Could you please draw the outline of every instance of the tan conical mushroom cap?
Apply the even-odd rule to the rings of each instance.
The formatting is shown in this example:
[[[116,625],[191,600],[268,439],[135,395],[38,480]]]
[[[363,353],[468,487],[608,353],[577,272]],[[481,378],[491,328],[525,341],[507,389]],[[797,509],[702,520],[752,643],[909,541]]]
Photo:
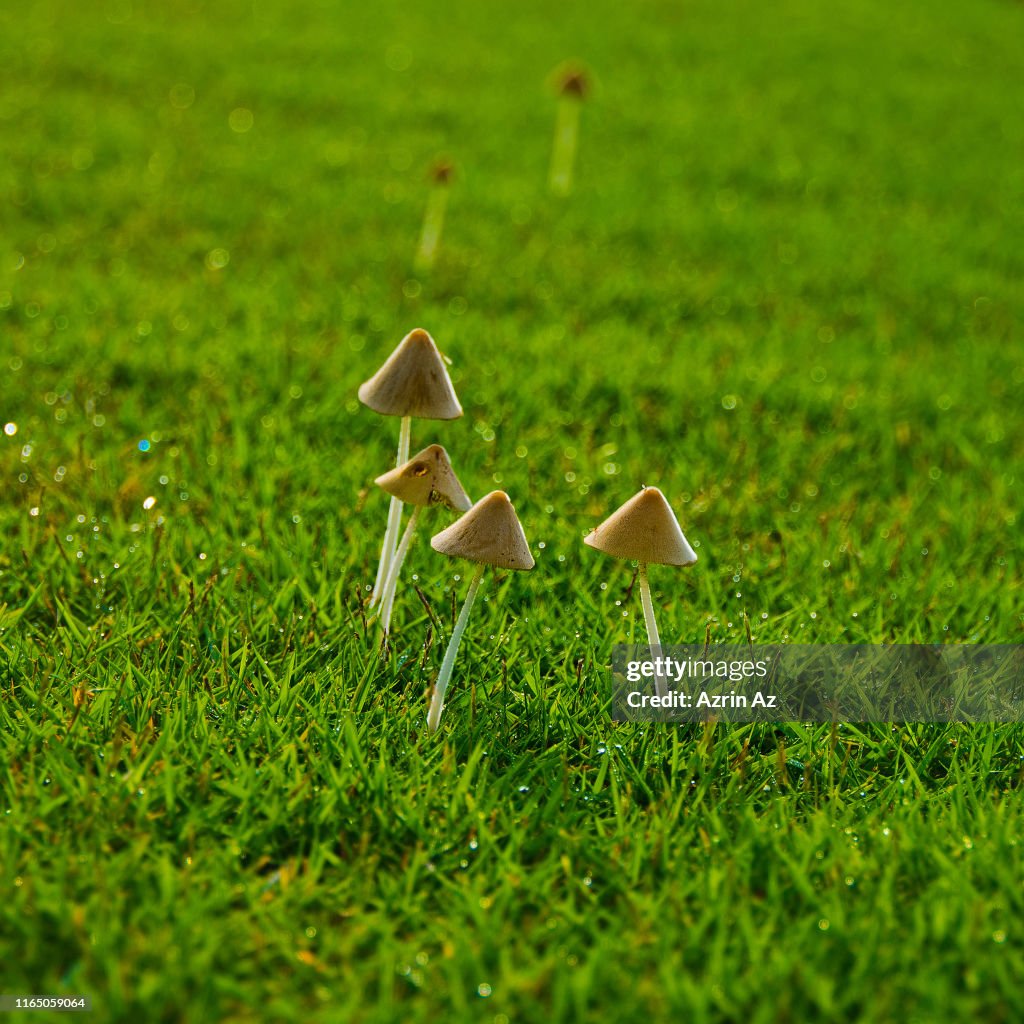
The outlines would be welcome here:
[[[472,503],[458,479],[452,467],[446,450],[440,445],[432,444],[415,455],[406,463],[376,478],[375,482],[387,492],[405,503],[418,506],[427,506],[440,503],[454,510],[465,512],[471,507]]]
[[[463,413],[442,357],[430,335],[424,329],[416,328],[406,335],[379,370],[359,388],[358,396],[361,401],[379,414],[448,420],[460,417]]]
[[[698,557],[683,534],[674,513],[661,491],[655,487],[645,487],[584,538],[584,543],[612,556],[648,563],[684,566],[695,563]]]
[[[512,570],[530,570],[535,564],[522,528],[508,495],[502,491],[494,491],[483,498],[454,523],[431,539],[431,545],[436,551],[453,556]]]

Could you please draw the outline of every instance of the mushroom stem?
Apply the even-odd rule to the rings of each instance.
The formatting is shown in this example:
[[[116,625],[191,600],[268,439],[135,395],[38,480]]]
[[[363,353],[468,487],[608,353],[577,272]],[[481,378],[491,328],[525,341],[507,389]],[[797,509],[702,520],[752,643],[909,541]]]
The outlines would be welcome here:
[[[380,563],[369,607],[374,607],[383,597],[383,586],[386,579],[398,540],[403,504],[398,498],[391,496],[387,526],[382,547]],[[403,416],[401,422],[396,467],[400,467],[408,460],[411,434],[411,416]]]
[[[385,581],[381,602],[381,619],[385,636],[389,634],[390,619],[400,571],[416,529],[421,508],[417,506],[413,511],[391,564],[388,575]]]
[[[654,612],[648,577],[648,568],[646,563],[640,563],[638,572],[639,578],[641,599],[649,642],[649,646],[652,657],[656,659],[661,658],[661,644]],[[657,696],[662,697],[667,696],[667,688],[660,674],[656,670],[655,675],[655,684]]]
[[[444,696],[449,683],[454,662],[465,627],[483,574],[484,564],[480,563],[470,583],[466,598],[458,618],[442,663],[439,675],[435,685],[427,720],[427,726],[430,731],[437,731],[444,705]]]
[[[558,104],[554,142],[550,172],[550,189],[554,194],[564,196],[571,193],[581,103],[577,97],[562,95]]]
[[[446,184],[438,184],[432,190],[427,201],[419,244],[414,264],[417,271],[427,271],[433,267],[442,232],[448,198],[448,188]]]

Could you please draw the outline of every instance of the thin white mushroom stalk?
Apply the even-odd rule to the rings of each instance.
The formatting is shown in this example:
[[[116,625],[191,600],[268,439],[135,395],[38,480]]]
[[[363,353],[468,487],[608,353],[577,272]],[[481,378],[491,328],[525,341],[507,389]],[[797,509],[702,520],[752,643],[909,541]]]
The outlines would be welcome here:
[[[483,574],[485,566],[481,563],[477,567],[470,583],[466,598],[459,615],[445,654],[433,694],[427,720],[428,730],[433,732],[438,729],[444,706],[444,697],[449,684],[455,660],[460,644]]]
[[[581,103],[577,98],[562,97],[558,105],[549,184],[551,190],[555,195],[566,196],[572,191],[574,166],[577,147]]]
[[[433,189],[428,197],[419,243],[414,263],[415,269],[420,272],[429,271],[434,265],[442,234],[448,198],[448,187],[439,186]]]
[[[397,545],[402,515],[402,501],[393,495],[390,504],[386,530],[383,542],[379,567],[370,602],[371,609],[380,601],[383,595],[383,589]],[[401,466],[408,460],[411,436],[411,416],[403,416],[401,422],[396,467]]]
[[[651,658],[660,659],[662,654],[660,637],[658,631],[648,577],[647,563],[640,563],[638,571],[641,599],[648,637]],[[668,692],[666,684],[660,673],[656,671],[655,676],[656,692],[660,698],[666,696]],[[655,667],[660,663],[656,660]]]
[[[391,615],[398,581],[402,566],[416,531],[421,508],[416,506],[413,511],[391,564],[387,578],[384,584],[381,602],[381,621],[385,637],[389,634]]]
[[[572,190],[578,140],[581,109],[585,98],[590,90],[589,78],[583,67],[573,64],[564,65],[558,77],[559,96],[549,178],[549,187],[552,193],[559,196],[568,196]]]

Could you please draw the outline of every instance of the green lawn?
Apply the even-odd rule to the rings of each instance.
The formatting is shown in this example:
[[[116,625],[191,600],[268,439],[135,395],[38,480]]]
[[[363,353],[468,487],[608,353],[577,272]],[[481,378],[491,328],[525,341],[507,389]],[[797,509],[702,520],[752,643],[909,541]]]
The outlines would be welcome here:
[[[799,642],[1021,642],[1024,626],[1021,545],[1024,438],[1024,48],[1024,6],[1009,0],[711,2],[452,4],[39,0],[0,12],[0,425],[0,867],[0,993],[91,995],[98,1022],[718,1022],[1024,1020],[1024,729],[1018,726],[615,726],[607,708],[612,644],[645,637],[630,567],[582,546],[581,536],[645,483],[664,489],[701,559],[691,570],[651,569],[663,641]],[[499,487],[512,495],[538,564],[532,573],[487,573],[458,660],[440,735],[425,732],[427,701],[469,570],[431,551],[426,538],[451,520],[433,513],[407,562],[422,594],[400,591],[388,656],[362,605],[375,572],[388,501],[372,479],[393,464],[398,424],[359,405],[355,391],[412,326],[427,327],[450,358],[464,418],[413,424],[413,449],[443,443],[473,499]],[[546,188],[555,110],[548,75],[567,57],[586,60],[598,83],[583,112],[574,192],[556,200]],[[412,269],[432,162],[445,155],[456,165],[438,262],[428,274]]]

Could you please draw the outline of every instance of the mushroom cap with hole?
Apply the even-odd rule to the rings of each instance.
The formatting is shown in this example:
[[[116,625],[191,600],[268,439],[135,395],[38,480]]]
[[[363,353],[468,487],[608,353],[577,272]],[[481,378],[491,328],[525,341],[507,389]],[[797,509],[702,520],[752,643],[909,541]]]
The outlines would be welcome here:
[[[531,570],[535,563],[523,530],[508,495],[502,491],[493,491],[479,501],[454,523],[431,539],[432,549],[448,555],[511,570]]]
[[[361,402],[382,415],[409,416],[420,418],[448,420],[460,417],[463,413],[443,359],[434,341],[427,331],[417,328],[407,334],[377,372],[359,387],[358,396]]]
[[[647,563],[683,566],[697,562],[697,555],[686,539],[670,506],[661,491],[655,487],[645,487],[584,538],[584,543],[612,556]]]
[[[375,483],[404,503],[422,507],[442,503],[453,510],[464,512],[471,508],[472,503],[455,474],[446,450],[440,445],[432,444],[410,458],[406,463],[376,478]]]

